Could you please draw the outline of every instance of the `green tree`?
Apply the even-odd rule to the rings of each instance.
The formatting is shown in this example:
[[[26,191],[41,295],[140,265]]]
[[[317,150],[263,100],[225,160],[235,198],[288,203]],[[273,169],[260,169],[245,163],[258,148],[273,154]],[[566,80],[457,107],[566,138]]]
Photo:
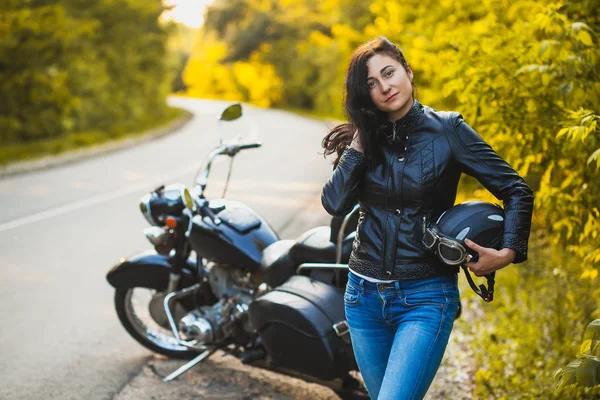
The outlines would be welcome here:
[[[164,100],[168,92],[171,77],[166,58],[166,48],[170,27],[158,21],[163,9],[162,1],[126,0],[101,0],[93,2],[81,0],[26,0],[4,2],[0,8],[0,88],[3,100],[0,104],[0,143],[7,144],[63,136],[75,131],[96,130],[110,131],[148,119],[149,115],[159,119],[167,110]]]

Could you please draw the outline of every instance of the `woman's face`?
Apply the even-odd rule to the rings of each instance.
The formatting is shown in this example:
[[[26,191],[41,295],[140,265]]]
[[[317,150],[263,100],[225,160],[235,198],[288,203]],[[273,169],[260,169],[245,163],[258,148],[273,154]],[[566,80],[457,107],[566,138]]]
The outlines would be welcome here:
[[[385,54],[378,54],[372,56],[367,62],[368,74],[367,83],[372,101],[379,110],[388,114],[388,118],[393,121],[398,119],[408,112],[413,104],[412,93],[412,71],[409,69],[408,73],[401,64],[395,59]]]

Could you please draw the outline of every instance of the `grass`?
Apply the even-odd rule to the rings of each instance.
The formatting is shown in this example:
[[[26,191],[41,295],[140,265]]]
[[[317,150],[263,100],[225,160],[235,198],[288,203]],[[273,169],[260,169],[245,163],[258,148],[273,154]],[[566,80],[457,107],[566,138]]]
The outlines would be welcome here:
[[[113,128],[110,132],[96,131],[92,131],[72,133],[64,137],[43,140],[24,143],[19,143],[7,145],[0,147],[0,167],[14,162],[39,159],[51,155],[56,155],[70,151],[94,146],[133,137],[137,137],[142,136],[150,130],[164,126],[183,116],[187,113],[185,110],[173,107],[169,107],[164,117],[159,119],[150,119],[134,124],[125,124]]]

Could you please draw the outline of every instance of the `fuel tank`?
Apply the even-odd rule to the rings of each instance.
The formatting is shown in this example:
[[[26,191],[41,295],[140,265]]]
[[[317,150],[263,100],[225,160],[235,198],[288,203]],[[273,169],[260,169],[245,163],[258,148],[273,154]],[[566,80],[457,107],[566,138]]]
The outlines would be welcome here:
[[[192,228],[189,239],[192,249],[200,256],[212,261],[226,264],[241,265],[252,270],[259,267],[263,250],[268,246],[279,239],[276,233],[263,218],[243,203],[232,200],[220,199],[214,199],[209,202],[209,206],[218,217],[220,222],[216,224],[208,217],[197,215],[192,220]]]

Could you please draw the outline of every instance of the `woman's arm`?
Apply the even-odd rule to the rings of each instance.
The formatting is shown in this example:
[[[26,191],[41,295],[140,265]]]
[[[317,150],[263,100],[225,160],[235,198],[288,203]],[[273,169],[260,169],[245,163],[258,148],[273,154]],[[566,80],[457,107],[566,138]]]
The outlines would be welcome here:
[[[465,173],[474,177],[481,183],[497,198],[503,201],[505,217],[504,226],[504,233],[501,252],[505,249],[513,249],[516,253],[512,263],[521,263],[527,259],[528,241],[530,232],[534,198],[533,192],[527,184],[507,162],[499,156],[495,152],[463,119],[459,113],[452,113],[451,124],[448,136],[455,158]],[[512,259],[512,252],[505,251],[502,253],[510,255],[506,260]]]
[[[343,152],[339,162],[333,173],[329,179],[324,185],[321,198],[323,206],[328,213],[335,216],[342,216],[348,213],[358,201],[359,192],[361,179],[364,173],[365,165],[365,156],[363,152],[363,147],[357,135],[355,135],[354,139],[349,147]]]

